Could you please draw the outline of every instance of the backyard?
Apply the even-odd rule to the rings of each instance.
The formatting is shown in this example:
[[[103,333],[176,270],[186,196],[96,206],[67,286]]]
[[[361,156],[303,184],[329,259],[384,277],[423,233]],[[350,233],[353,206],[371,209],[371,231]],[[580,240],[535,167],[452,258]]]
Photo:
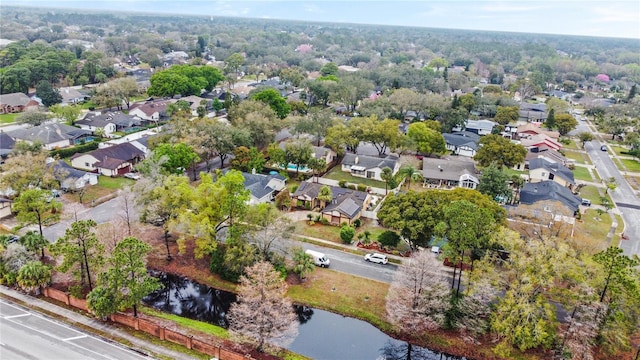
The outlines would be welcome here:
[[[381,181],[374,180],[365,178],[355,177],[349,173],[341,170],[341,166],[337,165],[326,174],[322,177],[338,181],[345,181],[349,183],[356,184],[361,184],[372,187],[380,188],[385,189],[385,183]]]

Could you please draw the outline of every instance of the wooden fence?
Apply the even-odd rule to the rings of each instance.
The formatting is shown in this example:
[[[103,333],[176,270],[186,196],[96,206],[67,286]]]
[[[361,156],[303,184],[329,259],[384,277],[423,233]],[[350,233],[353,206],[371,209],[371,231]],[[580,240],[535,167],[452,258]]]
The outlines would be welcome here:
[[[132,315],[121,313],[115,313],[110,316],[110,321],[131,327],[138,331],[141,331],[163,340],[182,345],[189,349],[199,352],[220,360],[249,360],[253,358],[224,348],[222,343],[211,344],[190,335],[186,335],[159,325],[150,320],[132,317]],[[89,312],[86,300],[77,298],[62,291],[51,288],[45,288],[43,292],[44,296],[51,298],[64,303],[67,305]]]

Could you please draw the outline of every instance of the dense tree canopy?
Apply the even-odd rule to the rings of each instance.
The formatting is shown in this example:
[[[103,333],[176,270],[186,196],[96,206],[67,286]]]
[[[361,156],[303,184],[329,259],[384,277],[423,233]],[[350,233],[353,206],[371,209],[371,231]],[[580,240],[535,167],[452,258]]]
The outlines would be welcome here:
[[[218,69],[210,66],[175,65],[167,69],[153,74],[150,79],[151,85],[147,91],[148,95],[152,96],[171,97],[178,94],[185,96],[194,95],[200,95],[202,90],[210,91],[224,78]]]
[[[482,137],[479,142],[480,147],[474,158],[481,166],[486,167],[494,163],[500,166],[512,167],[523,162],[527,152],[527,149],[521,145],[512,143],[510,140],[495,134],[490,134]]]

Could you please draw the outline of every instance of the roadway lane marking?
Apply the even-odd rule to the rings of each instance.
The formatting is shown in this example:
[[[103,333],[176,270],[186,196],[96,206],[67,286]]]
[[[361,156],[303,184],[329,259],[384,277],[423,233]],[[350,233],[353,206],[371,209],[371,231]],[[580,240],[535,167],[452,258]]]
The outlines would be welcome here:
[[[32,314],[26,313],[23,314],[7,316],[2,317],[5,319],[10,319],[22,317],[29,316]]]
[[[79,335],[81,336],[69,337],[71,338],[61,339],[61,340],[66,342],[69,341],[80,339],[88,337],[88,335]]]
[[[625,203],[617,203],[615,204],[619,207],[631,208],[634,209],[639,209],[640,211],[640,205],[631,204]]]

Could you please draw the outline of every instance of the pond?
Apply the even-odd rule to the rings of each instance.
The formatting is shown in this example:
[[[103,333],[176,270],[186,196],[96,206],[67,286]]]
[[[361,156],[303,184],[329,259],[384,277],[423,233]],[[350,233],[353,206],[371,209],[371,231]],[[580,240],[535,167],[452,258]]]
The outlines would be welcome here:
[[[367,322],[304,306],[294,306],[300,322],[298,335],[287,349],[314,359],[395,360],[403,359],[426,360],[460,360],[464,359],[412,345],[392,338]],[[236,294],[208,287],[183,277],[162,273],[155,273],[165,287],[151,294],[143,300],[147,305],[169,313],[214,324],[227,328],[226,314],[230,306],[236,299]]]

